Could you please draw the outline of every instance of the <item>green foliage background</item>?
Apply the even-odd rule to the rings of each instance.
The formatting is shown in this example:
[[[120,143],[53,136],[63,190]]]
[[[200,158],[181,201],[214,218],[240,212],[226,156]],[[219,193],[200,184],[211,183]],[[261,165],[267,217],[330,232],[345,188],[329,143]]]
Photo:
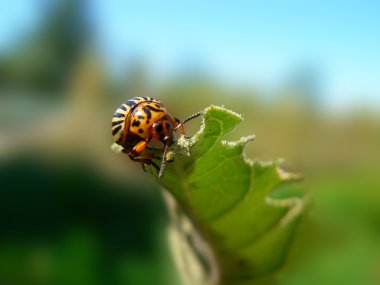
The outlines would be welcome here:
[[[315,90],[301,86],[285,86],[274,91],[272,99],[266,100],[265,92],[253,88],[227,86],[223,83],[200,76],[181,75],[152,88],[144,64],[138,60],[127,68],[125,76],[119,81],[105,71],[102,61],[94,50],[88,49],[88,35],[81,1],[61,1],[60,5],[51,10],[38,31],[23,38],[0,57],[0,283],[21,285],[80,284],[178,284],[177,274],[165,240],[168,218],[155,180],[126,158],[112,153],[108,147],[112,142],[110,131],[110,119],[116,107],[127,98],[143,94],[154,95],[162,100],[173,115],[183,118],[212,104],[222,105],[243,115],[245,119],[237,130],[222,139],[235,142],[247,134],[256,134],[255,142],[247,145],[247,157],[266,161],[284,157],[283,168],[291,172],[303,172],[313,201],[308,214],[300,220],[291,245],[279,268],[271,278],[258,280],[259,284],[301,285],[306,284],[378,284],[380,279],[380,185],[378,159],[380,155],[380,125],[379,114],[371,109],[356,109],[345,115],[329,114],[318,105],[313,96]],[[274,198],[281,198],[284,192],[291,196],[297,192],[290,187],[273,192]],[[195,134],[201,124],[195,120],[185,127],[189,135]],[[210,219],[216,212],[211,208],[197,213],[204,219]],[[207,183],[212,181],[193,180],[192,183]],[[231,235],[248,229],[243,226]],[[249,167],[245,166],[243,172],[249,172]],[[194,196],[192,203],[199,198]]]

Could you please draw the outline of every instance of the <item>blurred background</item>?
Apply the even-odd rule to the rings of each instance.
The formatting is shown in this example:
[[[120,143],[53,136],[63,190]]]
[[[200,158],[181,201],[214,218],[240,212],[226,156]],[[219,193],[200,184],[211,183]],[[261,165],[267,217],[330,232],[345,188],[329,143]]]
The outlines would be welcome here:
[[[248,147],[248,157],[263,160],[284,158],[284,169],[304,173],[308,187],[314,197],[314,204],[307,219],[301,226],[285,266],[278,273],[278,284],[380,284],[380,39],[378,35],[380,4],[376,1],[233,1],[195,1],[179,3],[175,1],[1,0],[0,51],[0,284],[14,285],[87,284],[178,284],[178,278],[166,243],[165,234],[168,218],[156,183],[126,156],[117,155],[110,150],[111,142],[110,122],[114,111],[123,101],[135,96],[153,96],[163,101],[172,114],[182,119],[212,104],[222,105],[244,115],[245,120],[228,139],[236,139],[243,135],[256,134],[256,140]],[[187,132],[192,135],[201,124],[199,119],[186,126]]]

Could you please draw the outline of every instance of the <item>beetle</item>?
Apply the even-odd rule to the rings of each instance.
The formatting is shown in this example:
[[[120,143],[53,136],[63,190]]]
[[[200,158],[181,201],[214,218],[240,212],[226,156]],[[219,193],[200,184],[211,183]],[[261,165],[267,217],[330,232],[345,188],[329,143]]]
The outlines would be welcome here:
[[[175,141],[174,131],[179,130],[182,135],[185,134],[183,126],[185,123],[201,115],[200,112],[194,114],[182,121],[170,115],[170,114],[164,106],[159,100],[149,97],[135,97],[130,99],[118,107],[113,116],[112,121],[112,134],[115,142],[119,145],[123,147],[123,152],[127,154],[131,160],[142,163],[143,168],[145,171],[145,164],[151,165],[157,169],[158,173],[158,177],[162,178],[167,161],[167,155],[168,149]],[[156,152],[146,152],[142,153],[145,149],[152,150],[156,149],[148,145],[153,138],[165,144],[162,150],[162,157],[158,157]],[[161,163],[160,167],[151,159],[161,159]]]

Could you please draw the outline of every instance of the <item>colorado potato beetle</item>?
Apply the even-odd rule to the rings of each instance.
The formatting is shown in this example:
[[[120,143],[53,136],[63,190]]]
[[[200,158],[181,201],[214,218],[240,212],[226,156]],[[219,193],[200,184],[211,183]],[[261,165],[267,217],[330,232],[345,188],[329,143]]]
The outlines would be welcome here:
[[[119,145],[123,147],[123,152],[127,154],[131,160],[142,163],[143,169],[146,164],[151,165],[157,169],[159,177],[162,177],[167,162],[166,158],[169,146],[175,142],[174,132],[178,130],[184,135],[184,130],[183,125],[190,120],[200,116],[201,113],[199,112],[190,116],[183,121],[171,116],[167,110],[161,102],[151,97],[134,97],[121,105],[115,112],[112,121],[112,134],[115,142]],[[153,148],[148,145],[152,139],[156,139],[164,144],[161,157],[157,157],[157,152],[142,152]],[[151,159],[161,159],[161,163],[160,167]]]

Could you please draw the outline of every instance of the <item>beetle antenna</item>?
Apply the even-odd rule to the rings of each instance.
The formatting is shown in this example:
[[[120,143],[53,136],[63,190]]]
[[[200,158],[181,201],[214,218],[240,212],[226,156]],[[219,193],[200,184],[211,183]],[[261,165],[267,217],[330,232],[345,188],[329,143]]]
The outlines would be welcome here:
[[[182,127],[184,124],[193,119],[199,117],[202,113],[203,112],[198,112],[190,116],[183,121],[178,124],[174,129],[175,131]]]

